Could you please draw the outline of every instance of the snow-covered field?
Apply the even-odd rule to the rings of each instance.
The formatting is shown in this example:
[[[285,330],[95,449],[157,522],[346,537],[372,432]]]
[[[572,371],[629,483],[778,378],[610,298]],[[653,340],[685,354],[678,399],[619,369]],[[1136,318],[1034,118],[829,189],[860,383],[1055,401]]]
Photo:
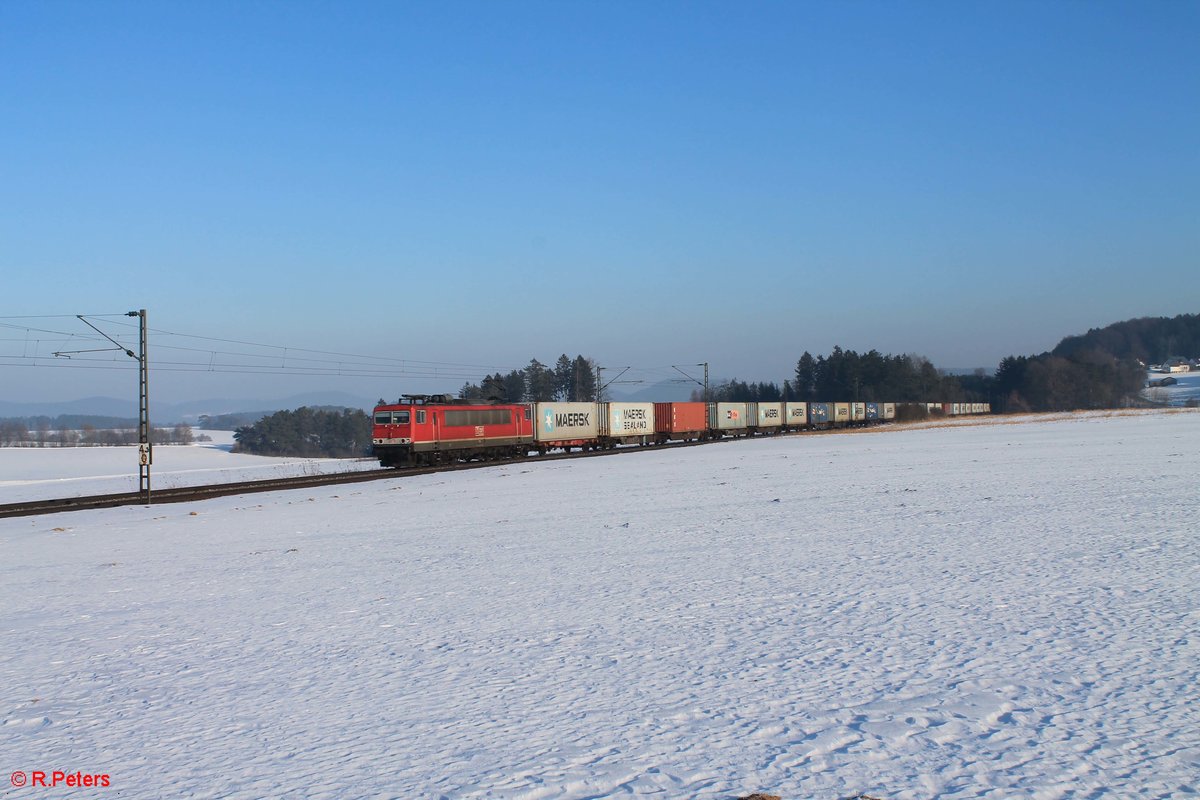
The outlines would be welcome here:
[[[1200,794],[1200,508],[1200,412],[1034,417],[1021,424],[969,424],[856,434],[785,437],[575,461],[513,464],[462,473],[184,504],[0,520],[0,770],[109,774],[107,790],[0,789],[0,797],[593,798],[627,796],[729,798],[760,790],[790,798],[844,798],[863,792],[879,798],[1167,798]]]
[[[0,503],[123,492],[139,491],[138,449],[136,445],[119,447],[0,448]],[[152,489],[164,489],[188,486],[286,477],[378,468],[380,463],[373,459],[337,459],[277,458],[229,453],[233,444],[232,431],[201,431],[213,440],[188,446],[156,446],[153,451],[154,463],[151,468]]]
[[[1200,373],[1196,372],[1170,374],[1154,373],[1147,373],[1147,380],[1159,380],[1169,377],[1176,379],[1176,384],[1168,387],[1160,387],[1143,390],[1143,395],[1165,403],[1171,406],[1184,406],[1190,399],[1200,401]]]

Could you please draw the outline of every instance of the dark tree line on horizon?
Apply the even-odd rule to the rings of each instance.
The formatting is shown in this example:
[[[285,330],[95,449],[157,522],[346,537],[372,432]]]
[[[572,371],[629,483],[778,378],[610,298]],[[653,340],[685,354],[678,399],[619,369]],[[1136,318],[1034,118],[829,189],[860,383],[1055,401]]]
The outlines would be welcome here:
[[[372,418],[360,409],[331,410],[302,407],[295,410],[280,411],[262,418],[252,425],[240,427],[236,430],[234,452],[276,456],[313,457],[356,457],[370,455],[372,443]]]
[[[1130,405],[1145,383],[1145,368],[1132,358],[1117,359],[1101,351],[1082,349],[1065,358],[1049,354],[1029,357],[1013,355],[1002,360],[996,373],[985,381],[984,387],[994,399],[993,406],[996,410],[1009,413],[1024,411],[1056,411],[1115,408]]]
[[[981,369],[972,375],[943,375],[925,358],[915,354],[885,355],[873,350],[863,354],[837,347],[826,357],[805,352],[798,361],[793,375],[782,383],[748,383],[736,380],[721,382],[710,390],[710,401],[761,402],[779,401],[988,402],[996,412],[1049,411],[1113,408],[1144,404],[1139,395],[1145,381],[1145,364],[1159,362],[1175,356],[1194,358],[1200,355],[1200,315],[1181,315],[1174,318],[1143,318],[1121,322],[1077,336],[1066,337],[1051,351],[1038,355],[1005,357],[991,376]],[[692,400],[703,400],[703,393],[695,391]]]
[[[1166,318],[1137,318],[1090,330],[1084,335],[1064,337],[1052,351],[1033,356],[1009,356],[1002,360],[995,374],[980,381],[980,387],[992,397],[993,408],[1003,412],[1031,411],[1052,411],[1111,408],[1142,404],[1138,394],[1145,384],[1145,366],[1175,356],[1194,358],[1200,355],[1200,315],[1192,314]]]
[[[735,379],[721,382],[710,388],[709,399],[714,402],[841,401],[885,402],[973,401],[984,402],[976,393],[967,391],[955,377],[940,374],[927,359],[913,354],[894,356],[884,355],[875,350],[862,354],[836,346],[828,356],[814,356],[806,351],[798,361],[793,376],[781,385],[773,382],[748,383]],[[697,390],[692,393],[691,400],[703,400],[703,391]]]
[[[34,427],[29,427],[19,418],[0,420],[0,446],[9,447],[105,447],[133,445],[138,443],[139,435],[135,420],[133,427],[100,428],[85,422],[77,428],[61,424],[57,427],[50,426],[50,417],[37,417]],[[152,443],[164,445],[183,445],[190,444],[197,440],[190,426],[182,422],[172,427],[151,427],[150,438]],[[201,441],[209,439],[204,436]]]
[[[1176,356],[1188,358],[1200,357],[1200,313],[1166,318],[1138,318],[1112,324],[1103,328],[1090,330],[1084,335],[1064,337],[1049,355],[1068,359],[1087,353],[1102,353],[1117,359],[1137,359],[1148,365],[1159,363]]]

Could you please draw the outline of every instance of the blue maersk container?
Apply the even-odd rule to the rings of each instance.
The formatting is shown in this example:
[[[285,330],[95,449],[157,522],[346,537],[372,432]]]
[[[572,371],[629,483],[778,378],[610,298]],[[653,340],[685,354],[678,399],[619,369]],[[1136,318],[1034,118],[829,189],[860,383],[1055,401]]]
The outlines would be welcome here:
[[[882,408],[882,404],[868,402],[866,405],[866,421],[880,421],[883,417]]]
[[[809,423],[815,426],[829,424],[833,416],[833,409],[831,403],[824,403],[814,402],[809,404]]]

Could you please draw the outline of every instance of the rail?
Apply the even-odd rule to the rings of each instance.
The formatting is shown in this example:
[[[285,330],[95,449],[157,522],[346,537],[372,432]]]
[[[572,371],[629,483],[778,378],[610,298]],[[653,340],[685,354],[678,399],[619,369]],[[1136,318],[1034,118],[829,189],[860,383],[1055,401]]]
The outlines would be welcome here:
[[[162,489],[154,490],[151,500],[153,505],[196,501],[225,496],[326,486],[386,479],[398,479],[413,476],[521,463],[521,459],[505,461],[477,461],[446,464],[430,467],[389,468],[325,474]],[[144,495],[138,492],[34,500],[0,505],[0,518],[30,516],[82,510],[144,505]],[[529,459],[533,461],[558,460],[619,454],[625,452],[651,451],[671,447],[694,446],[705,442],[672,442],[650,448],[634,447],[597,451],[548,454]]]

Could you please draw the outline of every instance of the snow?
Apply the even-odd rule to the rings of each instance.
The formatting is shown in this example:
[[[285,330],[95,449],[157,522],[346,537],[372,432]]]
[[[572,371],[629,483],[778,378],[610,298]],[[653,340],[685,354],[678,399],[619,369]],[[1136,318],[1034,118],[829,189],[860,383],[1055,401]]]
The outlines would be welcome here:
[[[0,448],[0,503],[124,492],[139,491],[139,449],[135,445],[118,447]],[[230,453],[234,433],[223,431],[201,431],[213,440],[186,446],[154,446],[151,479],[153,490],[199,485],[277,478],[379,468],[376,459],[282,458]]]
[[[1183,411],[1029,417],[1021,424],[958,424],[851,434],[791,436],[582,460],[512,464],[465,472],[147,508],[134,507],[0,521],[0,768],[108,773],[113,786],[94,795],[130,797],[305,797],[588,798],[632,795],[727,798],[762,790],[789,798],[1014,798],[1182,797],[1200,794],[1200,714],[1194,701],[1200,670],[1200,555],[1195,497],[1200,469],[1200,413]],[[3,797],[51,796],[47,790],[26,789]]]

